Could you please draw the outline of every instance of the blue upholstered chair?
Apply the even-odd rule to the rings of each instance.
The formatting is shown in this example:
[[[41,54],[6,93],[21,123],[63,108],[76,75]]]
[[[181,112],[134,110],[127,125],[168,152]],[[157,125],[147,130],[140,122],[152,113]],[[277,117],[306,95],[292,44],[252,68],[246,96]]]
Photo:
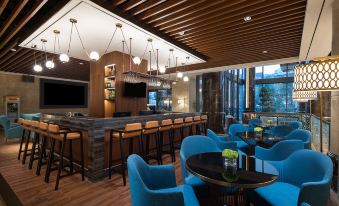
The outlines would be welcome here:
[[[262,124],[262,120],[258,119],[249,119],[248,122],[248,130],[250,131],[254,131],[254,128],[258,125]]]
[[[311,137],[312,135],[310,131],[302,129],[297,129],[293,131],[288,135],[285,138],[288,140],[294,139],[303,141],[304,143],[304,148],[306,149],[310,149],[311,145]]]
[[[7,138],[8,139],[20,138],[23,132],[22,128],[17,124],[10,124],[10,122],[7,116],[3,115],[0,115],[0,124],[3,128],[4,130],[4,134],[7,142]]]
[[[211,130],[209,128],[207,131],[207,136],[211,138],[217,145],[219,148],[219,149],[223,150],[227,148],[227,149],[231,149],[236,151],[238,150],[237,145],[237,143],[232,141],[226,141],[226,136],[221,135],[223,136],[218,135]]]
[[[279,161],[287,159],[291,154],[299,150],[304,149],[304,143],[300,140],[284,140],[277,143],[272,147],[269,149],[263,148],[259,146],[255,146],[255,157],[262,160],[275,161]]]
[[[249,147],[247,143],[244,142],[241,138],[236,135],[237,132],[244,132],[248,131],[248,126],[247,126],[240,124],[232,124],[229,129],[229,137],[230,141],[235,141],[237,144],[238,149],[239,149],[245,152],[247,151]]]
[[[282,137],[286,136],[294,130],[296,130],[292,127],[287,125],[279,125],[274,127],[273,127],[270,132],[271,134],[275,136]]]
[[[42,113],[34,113],[30,114],[21,114],[20,117],[24,119],[33,120],[40,120],[41,114]]]
[[[196,135],[194,136],[185,137],[181,145],[180,156],[181,170],[183,183],[186,184],[191,185],[199,196],[202,195],[207,194],[209,191],[208,185],[207,185],[199,178],[193,175],[186,170],[186,166],[185,165],[186,161],[190,156],[201,153],[212,152],[221,152],[221,150],[217,145],[212,139],[205,136]]]
[[[183,185],[179,186],[176,185],[175,170],[174,166],[170,165],[152,166],[147,164],[140,156],[133,154],[128,157],[127,163],[130,186],[131,200],[132,206],[180,206],[198,206],[199,204],[197,199],[191,186],[187,185]]]
[[[294,121],[296,122],[292,122],[288,123],[288,126],[293,127],[295,129],[300,129],[302,127],[302,123],[298,121]]]
[[[323,206],[327,204],[330,192],[330,184],[333,172],[333,164],[329,157],[317,151],[307,150],[303,149],[291,154],[282,164],[282,173],[278,174],[281,176],[281,181],[276,182],[271,185],[259,188],[254,191],[261,197],[260,201],[263,200],[266,202],[259,202],[259,199],[257,199],[256,205],[265,205],[269,202],[269,205],[298,206],[303,202],[313,206]]]

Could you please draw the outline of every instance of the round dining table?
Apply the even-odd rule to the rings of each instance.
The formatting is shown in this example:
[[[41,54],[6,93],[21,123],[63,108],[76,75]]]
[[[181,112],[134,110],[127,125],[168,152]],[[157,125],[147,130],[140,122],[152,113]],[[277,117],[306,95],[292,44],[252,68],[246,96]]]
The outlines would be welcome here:
[[[245,193],[247,189],[253,189],[269,185],[276,181],[279,173],[273,166],[266,161],[245,155],[239,155],[236,169],[231,171],[225,167],[224,161],[224,157],[222,157],[221,152],[212,152],[208,153],[204,153],[193,155],[186,160],[186,168],[191,174],[196,176],[214,188],[219,191],[226,191],[222,189],[234,189],[238,191],[236,201],[232,203],[235,205],[241,205],[241,203],[236,202],[240,199],[242,200],[242,204],[247,204]],[[221,203],[219,198],[213,198],[214,200],[218,199],[218,201],[212,205],[224,205],[230,202],[222,202],[226,200],[223,197]],[[218,194],[218,192],[213,191],[213,194]],[[227,197],[227,192],[222,195]]]

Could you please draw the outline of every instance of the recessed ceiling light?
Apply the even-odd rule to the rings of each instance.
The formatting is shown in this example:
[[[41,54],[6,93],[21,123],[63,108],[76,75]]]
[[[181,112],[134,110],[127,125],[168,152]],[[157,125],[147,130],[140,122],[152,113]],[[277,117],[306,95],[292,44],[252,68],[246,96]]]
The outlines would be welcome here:
[[[12,52],[16,52],[17,50],[14,48],[10,49]]]
[[[84,62],[80,62],[78,63],[82,65],[83,63]]]
[[[243,18],[245,22],[251,21],[252,17],[251,19],[251,16],[246,16]]]
[[[183,35],[186,33],[183,31],[177,33],[182,36]]]
[[[262,52],[262,53],[267,54],[269,52],[265,50],[263,51]]]

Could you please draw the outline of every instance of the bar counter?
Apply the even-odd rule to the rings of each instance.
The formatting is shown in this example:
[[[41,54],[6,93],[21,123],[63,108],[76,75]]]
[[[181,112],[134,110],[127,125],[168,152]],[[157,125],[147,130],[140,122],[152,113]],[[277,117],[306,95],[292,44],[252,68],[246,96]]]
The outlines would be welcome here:
[[[109,134],[111,129],[124,128],[125,124],[130,123],[140,123],[144,124],[148,121],[160,121],[164,119],[170,119],[192,117],[196,115],[200,115],[200,113],[166,113],[164,114],[156,114],[144,116],[117,117],[111,118],[76,117],[61,117],[46,114],[42,115],[42,120],[55,122],[63,126],[82,131],[84,140],[84,155],[86,172],[85,173],[90,181],[95,181],[109,176],[108,175]],[[118,142],[113,142],[112,158],[118,163],[120,159],[120,151]],[[74,159],[79,159],[80,154],[79,144],[75,142],[73,144]],[[137,141],[133,145],[133,152],[138,152]],[[128,156],[128,146],[126,143],[125,156]],[[167,139],[165,134],[164,139],[164,145],[168,143]],[[151,142],[151,148],[154,148],[154,142]],[[176,135],[175,140],[179,141],[178,135]]]

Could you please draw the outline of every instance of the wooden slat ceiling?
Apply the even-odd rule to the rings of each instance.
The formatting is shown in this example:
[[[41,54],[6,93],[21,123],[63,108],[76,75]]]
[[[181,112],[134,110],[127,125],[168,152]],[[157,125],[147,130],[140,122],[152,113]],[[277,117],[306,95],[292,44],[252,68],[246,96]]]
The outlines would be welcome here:
[[[34,50],[18,47],[18,44],[26,38],[39,27],[49,18],[69,1],[67,0],[50,1],[42,0],[0,0],[0,71],[37,75],[52,77],[78,80],[89,81],[89,62],[84,61],[71,58],[70,62],[63,64],[58,61],[58,57],[48,53],[49,58],[54,57],[56,65],[54,69],[49,70],[46,68],[41,72],[38,73],[33,71],[34,60]],[[45,53],[41,52],[36,52],[37,60],[39,64],[45,57]],[[11,51],[12,49],[16,49],[16,51]]]
[[[207,61],[206,63],[192,65],[185,68],[187,70],[192,70],[261,61],[298,56],[301,42],[307,0],[193,0],[92,0],[97,4],[151,32]],[[34,51],[28,49],[18,48],[18,44],[26,38],[68,2],[68,0],[49,1],[45,0],[0,0],[0,71],[6,71],[32,74],[33,58]],[[79,64],[80,60],[73,59],[67,64],[57,64],[55,69],[38,73],[40,75],[89,81],[89,63],[81,61],[85,64]],[[245,16],[251,16],[252,20],[248,22],[243,21]],[[167,72],[175,72],[174,67]],[[12,52],[13,47],[18,51]]]
[[[303,28],[304,18],[307,0],[202,0],[114,0],[110,1],[98,0],[93,1],[114,13],[121,16],[146,29],[163,37],[172,39],[174,44],[182,44],[188,47],[198,54],[208,57],[206,63],[189,66],[187,69],[190,70],[221,66],[292,57],[298,56],[299,52]],[[252,20],[248,22],[243,21],[245,16],[251,16]],[[173,68],[170,72],[174,72]],[[266,51],[269,53],[262,53]]]

